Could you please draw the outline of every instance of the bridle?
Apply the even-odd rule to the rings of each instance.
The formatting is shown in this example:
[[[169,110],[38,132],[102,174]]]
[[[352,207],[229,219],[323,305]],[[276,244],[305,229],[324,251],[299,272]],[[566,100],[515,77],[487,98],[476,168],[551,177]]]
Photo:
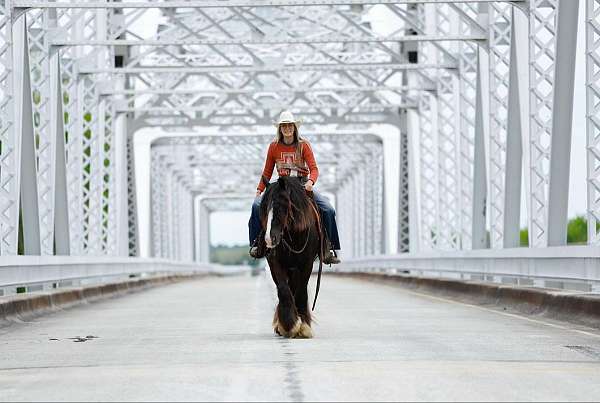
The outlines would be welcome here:
[[[283,233],[287,233],[290,243],[292,242],[291,236],[289,231],[286,231],[288,226],[288,220],[289,212],[292,208],[291,200],[288,200],[288,210],[282,231],[282,235],[281,240],[283,244],[291,253],[295,254],[299,254],[303,253],[307,246],[310,236],[310,228],[307,229],[306,239],[301,249],[297,250],[292,247],[285,239]],[[320,217],[314,205],[314,200],[311,199],[310,205],[315,216],[319,233],[319,239],[321,240],[322,236],[321,229]]]

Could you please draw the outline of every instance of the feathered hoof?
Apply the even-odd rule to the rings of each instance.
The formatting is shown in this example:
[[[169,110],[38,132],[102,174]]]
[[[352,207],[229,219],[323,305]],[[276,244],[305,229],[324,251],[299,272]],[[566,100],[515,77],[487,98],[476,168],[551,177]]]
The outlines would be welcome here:
[[[288,331],[283,327],[281,323],[278,322],[276,327],[275,328],[275,332],[284,337],[289,338],[293,338],[297,337],[298,333],[299,333],[302,326],[302,322],[299,317],[298,319],[292,328]]]
[[[312,329],[307,323],[302,322],[301,326],[299,331],[295,337],[298,338],[309,339],[313,338],[313,334]]]

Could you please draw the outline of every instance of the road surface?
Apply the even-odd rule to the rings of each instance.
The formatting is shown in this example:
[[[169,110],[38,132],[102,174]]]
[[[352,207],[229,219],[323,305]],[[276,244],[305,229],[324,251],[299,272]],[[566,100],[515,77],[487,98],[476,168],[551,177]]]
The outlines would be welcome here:
[[[261,274],[256,277],[211,278],[174,284],[70,309],[0,329],[0,401],[177,400],[229,401],[234,400],[301,401],[337,400],[354,401],[377,400],[521,400],[600,400],[600,332],[460,303],[416,293],[399,287],[324,275],[316,313],[315,338],[310,340],[287,340],[274,335],[271,329],[275,292],[269,278]]]

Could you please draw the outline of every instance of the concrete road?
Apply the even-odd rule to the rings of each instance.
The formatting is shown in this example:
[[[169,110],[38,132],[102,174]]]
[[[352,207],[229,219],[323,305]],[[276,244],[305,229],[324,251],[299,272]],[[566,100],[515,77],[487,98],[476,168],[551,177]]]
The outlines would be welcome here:
[[[600,401],[600,332],[558,324],[431,297],[400,288],[325,275],[316,312],[315,338],[311,340],[285,340],[274,335],[270,327],[276,295],[268,277],[213,278],[171,285],[63,311],[28,322],[0,328],[0,401],[177,400],[229,401],[233,400],[302,401],[443,400]]]

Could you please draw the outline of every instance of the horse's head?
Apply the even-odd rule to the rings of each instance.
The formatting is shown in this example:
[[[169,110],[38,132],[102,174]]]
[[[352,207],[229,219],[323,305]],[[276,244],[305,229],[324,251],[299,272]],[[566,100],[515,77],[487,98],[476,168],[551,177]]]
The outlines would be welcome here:
[[[261,216],[265,230],[265,239],[267,248],[273,249],[280,243],[284,233],[289,230],[298,229],[298,222],[303,220],[298,220],[298,213],[308,206],[308,198],[304,189],[298,177],[281,176],[275,183],[269,185],[266,190],[261,205]]]

